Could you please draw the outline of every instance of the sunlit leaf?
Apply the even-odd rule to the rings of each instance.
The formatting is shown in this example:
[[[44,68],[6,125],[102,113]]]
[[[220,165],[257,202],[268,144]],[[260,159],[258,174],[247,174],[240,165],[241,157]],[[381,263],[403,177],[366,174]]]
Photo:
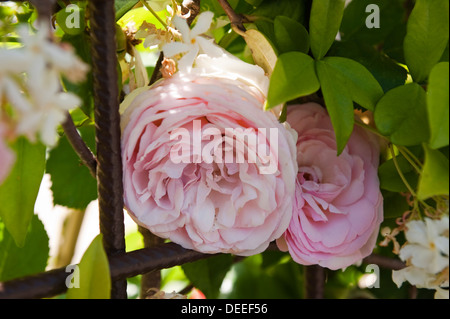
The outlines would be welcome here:
[[[449,159],[439,151],[430,148],[424,144],[425,154],[425,161],[419,183],[419,186],[417,195],[419,199],[426,199],[433,196],[442,195],[449,195]]]
[[[75,286],[68,289],[67,294],[67,299],[109,299],[111,291],[111,280],[108,259],[103,247],[102,238],[101,234],[94,238],[84,254],[78,266],[79,268],[79,287]]]
[[[430,146],[434,149],[440,148],[449,145],[449,62],[441,62],[435,66],[431,72],[429,80],[427,100],[427,105],[430,127],[431,133],[430,142]]]

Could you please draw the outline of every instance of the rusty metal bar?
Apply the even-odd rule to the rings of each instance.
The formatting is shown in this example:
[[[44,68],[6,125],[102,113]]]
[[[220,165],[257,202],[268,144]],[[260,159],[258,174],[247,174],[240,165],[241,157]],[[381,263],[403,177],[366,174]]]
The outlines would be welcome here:
[[[123,254],[109,257],[111,278],[114,282],[121,281],[126,281],[126,278],[146,273],[153,270],[158,270],[172,267],[186,263],[209,257],[215,255],[204,254],[191,250],[185,249],[178,245],[173,243],[167,243],[151,248],[146,248]],[[51,297],[64,293],[67,289],[65,281],[67,277],[71,272],[66,272],[66,268],[64,267],[45,272],[0,283],[0,299],[31,299]]]
[[[107,256],[114,256],[125,252],[123,202],[122,168],[121,153],[119,100],[115,30],[115,17],[114,0],[97,0],[89,2],[91,21],[92,60],[94,96],[97,154],[97,173],[100,226],[100,230],[103,235],[103,242]],[[126,280],[113,281],[111,298],[126,298]]]
[[[317,265],[305,266],[305,277],[306,299],[324,299],[325,277],[325,269]]]

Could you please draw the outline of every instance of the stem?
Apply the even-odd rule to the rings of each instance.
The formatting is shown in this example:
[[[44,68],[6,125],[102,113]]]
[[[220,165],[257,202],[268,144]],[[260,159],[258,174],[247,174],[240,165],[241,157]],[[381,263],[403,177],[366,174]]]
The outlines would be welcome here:
[[[356,121],[355,119],[355,124],[371,132],[381,138],[387,141],[389,141],[389,139],[385,136],[383,135],[374,128],[362,122]]]
[[[395,152],[392,144],[389,145],[389,150],[390,150],[394,165],[400,177],[405,185],[408,189],[408,190],[415,199],[416,197],[416,195],[414,191],[404,176],[403,173],[400,168],[396,158]]]
[[[399,151],[410,164],[416,171],[419,174],[421,174],[421,169],[418,165],[422,166],[422,164],[413,156],[413,158],[410,157],[411,152],[409,155],[408,152],[404,149],[406,149],[405,147],[397,146],[397,148]]]
[[[423,165],[410,150],[406,147],[401,146],[397,146],[397,147],[401,153],[402,151],[406,154],[402,154],[404,155],[407,154],[410,158],[411,159],[415,162],[420,169],[418,170],[421,171]]]
[[[96,179],[96,172],[97,162],[96,158],[92,152],[85,143],[78,132],[70,114],[67,112],[66,120],[61,124],[67,137],[74,150],[78,155],[83,163],[89,170],[92,176]]]
[[[157,14],[150,6],[147,2],[146,0],[140,0],[140,1],[152,14],[167,30],[168,28],[168,26]]]

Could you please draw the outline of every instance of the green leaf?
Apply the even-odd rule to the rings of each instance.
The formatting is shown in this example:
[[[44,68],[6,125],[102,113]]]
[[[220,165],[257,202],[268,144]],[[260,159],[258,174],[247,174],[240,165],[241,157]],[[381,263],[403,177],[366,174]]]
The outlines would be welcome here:
[[[49,238],[42,223],[39,219],[37,215],[33,215],[31,221],[23,247],[18,247],[2,221],[0,219],[0,282],[38,273],[44,271],[47,265],[47,261],[49,256]]]
[[[223,279],[232,265],[232,256],[229,254],[223,254],[215,256],[206,259],[182,265],[183,270],[187,278],[191,281],[194,286],[202,291],[207,298],[213,299],[218,297]]]
[[[449,62],[441,62],[434,67],[430,73],[428,89],[427,102],[428,113],[431,133],[430,144],[431,148],[436,149],[449,145]]]
[[[386,93],[380,100],[375,108],[374,119],[377,127],[382,135],[389,135],[392,142],[399,145],[410,146],[419,144],[428,141],[429,137],[429,129],[427,117],[426,100],[426,93],[421,86],[415,83],[411,83],[406,85],[398,87]]]
[[[407,192],[408,189],[400,177],[394,163],[393,159],[390,159],[379,166],[378,173],[379,178],[380,182],[380,188],[386,190],[393,192]],[[418,181],[418,175],[413,168],[409,163],[403,156],[400,155],[396,157],[397,163],[408,183],[415,189]]]
[[[97,198],[97,181],[92,176],[86,166],[82,165],[81,161],[68,141],[65,135],[59,141],[57,146],[50,151],[47,163],[47,171],[51,176],[52,185],[51,189],[53,193],[53,201],[55,205],[60,205],[77,209],[85,209],[89,203]],[[95,129],[93,125],[78,128],[83,139],[91,150],[95,150]],[[66,182],[70,180],[70,183]]]
[[[300,97],[309,95],[317,91],[320,87],[316,74],[314,66],[314,60],[309,56],[300,52],[290,52],[279,56],[270,80],[270,84],[268,94],[267,105],[266,109],[272,108],[278,105],[294,99]]]
[[[39,143],[32,144],[24,138],[20,138],[12,145],[12,149],[16,152],[16,161],[10,174],[0,187],[0,216],[8,231],[12,236],[17,246],[22,247],[25,243],[27,232],[34,213],[34,207],[45,168],[45,153],[46,147]]]
[[[147,22],[155,25],[159,29],[166,29],[161,23],[149,10],[144,7],[139,7],[129,11],[120,18],[117,22],[122,28],[125,28],[127,24],[131,23],[135,23],[136,28],[139,28],[143,22]],[[164,21],[166,19],[164,11],[159,11],[161,12],[157,12],[158,16]]]
[[[440,59],[447,45],[449,37],[449,0],[417,0],[407,23],[407,33],[404,42],[404,49],[405,59],[413,78],[417,83],[426,80],[432,68]]]
[[[384,93],[380,85],[374,77],[364,66],[353,60],[340,57],[328,57],[323,60],[330,66],[341,74],[345,82],[343,83],[346,87],[353,101],[366,108],[373,111],[376,104],[383,95]]]
[[[277,46],[280,53],[284,53],[292,51],[298,51],[307,54],[309,50],[309,35],[307,31],[303,25],[296,21],[290,18],[283,16],[279,16],[275,18],[274,25],[274,30]]]
[[[341,73],[324,61],[316,61],[316,68],[326,106],[332,122],[336,137],[337,149],[338,156],[343,150],[353,130],[354,124],[354,117],[352,97],[345,85],[345,79]]]
[[[84,254],[78,266],[79,268],[79,287],[75,286],[67,290],[67,299],[110,299],[111,281],[108,259],[103,247],[102,236],[100,233],[92,242]]]
[[[114,7],[115,5],[115,13],[116,11],[115,18],[117,22],[124,14],[125,14],[135,6],[139,1],[140,0],[115,0]]]
[[[442,153],[438,150],[434,150],[430,148],[424,143],[425,156],[425,160],[422,173],[419,181],[419,185],[417,194],[418,198],[423,200],[433,196],[444,195],[449,195],[449,159]]]
[[[333,43],[339,30],[343,15],[345,4],[345,0],[313,0],[312,4],[310,20],[310,27],[309,29],[310,33],[311,49],[314,56],[317,60],[322,59],[328,51]]]
[[[398,86],[405,84],[408,74],[405,68],[397,64],[398,63],[377,50],[372,46],[349,41],[345,42],[335,42],[329,53],[330,56],[339,56],[348,58],[360,63],[372,74],[382,87],[384,92],[386,92]]]
[[[273,48],[272,43],[259,31],[254,29],[250,29],[245,32],[244,37],[246,43],[251,51],[254,62],[258,65],[264,70],[266,74],[271,75],[275,66],[277,60],[277,56]]]

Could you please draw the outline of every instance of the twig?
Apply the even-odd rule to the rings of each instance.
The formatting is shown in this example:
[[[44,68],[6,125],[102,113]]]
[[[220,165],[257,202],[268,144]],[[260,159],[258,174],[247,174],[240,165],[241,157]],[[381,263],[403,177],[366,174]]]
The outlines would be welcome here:
[[[363,260],[363,263],[368,264],[375,264],[383,268],[394,270],[399,270],[405,268],[406,266],[401,260],[375,254],[371,254]]]
[[[92,176],[96,179],[96,172],[97,162],[96,158],[92,152],[81,137],[77,130],[72,118],[68,112],[67,113],[66,120],[62,124],[63,128],[68,140],[72,146],[74,150],[78,155],[83,163],[89,170]]]
[[[184,15],[190,13],[186,20],[187,21],[188,25],[191,25],[193,21],[199,13],[200,11],[200,0],[184,0],[181,7],[182,9],[182,14]]]
[[[227,0],[218,0],[219,3],[229,18],[231,23],[231,25],[234,31],[238,33],[242,33],[246,31],[246,29],[243,24],[243,16],[239,14],[237,14],[228,2]]]
[[[164,55],[162,51],[161,51],[158,59],[154,69],[150,80],[149,85],[151,85],[161,78],[162,78],[162,75],[160,70],[162,66],[162,63],[164,59]]]

